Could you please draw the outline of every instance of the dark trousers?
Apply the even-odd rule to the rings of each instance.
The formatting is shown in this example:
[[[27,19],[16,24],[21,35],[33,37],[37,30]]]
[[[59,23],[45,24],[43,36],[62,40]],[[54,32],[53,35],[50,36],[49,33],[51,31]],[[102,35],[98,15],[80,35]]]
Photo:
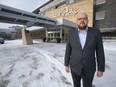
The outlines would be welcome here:
[[[71,70],[72,78],[73,79],[74,87],[81,87],[81,80],[82,78],[83,86],[84,87],[92,87],[92,83],[94,75],[92,76],[91,77],[86,75],[83,69],[82,70],[80,75],[79,75],[75,72]]]

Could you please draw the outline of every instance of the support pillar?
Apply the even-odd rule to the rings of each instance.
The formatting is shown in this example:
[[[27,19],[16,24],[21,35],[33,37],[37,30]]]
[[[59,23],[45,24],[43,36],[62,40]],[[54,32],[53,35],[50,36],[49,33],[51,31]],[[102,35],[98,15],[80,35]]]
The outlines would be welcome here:
[[[50,28],[46,27],[46,39],[48,43],[50,40],[50,36],[48,36],[49,32],[48,34],[49,29]]]
[[[60,30],[60,34],[61,44],[62,42],[62,30],[63,30],[61,25]]]
[[[46,40],[48,37],[48,32],[46,27]]]
[[[33,44],[32,38],[28,29],[27,31],[25,27],[22,29],[22,41],[23,45],[28,45]]]

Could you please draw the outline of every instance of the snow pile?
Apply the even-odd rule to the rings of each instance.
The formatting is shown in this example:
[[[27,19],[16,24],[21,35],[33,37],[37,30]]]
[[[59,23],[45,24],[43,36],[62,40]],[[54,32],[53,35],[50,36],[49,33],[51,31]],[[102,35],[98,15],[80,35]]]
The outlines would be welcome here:
[[[20,40],[13,40],[11,41],[6,41],[4,45],[0,44],[0,87],[73,87],[72,80],[70,73],[68,74],[65,72],[64,67],[64,56],[66,43],[52,43],[42,42],[42,40],[36,40],[33,45],[22,45],[22,41]],[[115,47],[116,41],[104,41],[104,45],[106,61],[106,70],[103,77],[101,78],[96,77],[96,74],[95,76],[93,84],[93,87],[115,87],[116,83],[116,56],[116,45]]]
[[[21,43],[17,40],[18,41],[14,41],[14,44],[12,40],[9,44],[9,41],[4,44],[5,45],[0,45],[0,56],[1,54],[0,63],[0,87],[71,87],[71,83],[64,77],[60,70],[56,68],[55,64],[50,61],[44,56],[47,56],[42,54],[38,51],[39,49],[39,48],[28,45],[29,46],[25,46],[18,44]],[[17,46],[15,42],[19,43],[17,44]]]

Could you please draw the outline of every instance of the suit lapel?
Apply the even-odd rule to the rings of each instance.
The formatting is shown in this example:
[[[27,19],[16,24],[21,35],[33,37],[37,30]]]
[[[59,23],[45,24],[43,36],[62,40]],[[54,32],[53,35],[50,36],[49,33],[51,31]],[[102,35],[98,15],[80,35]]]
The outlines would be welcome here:
[[[85,43],[83,50],[85,49],[88,44],[88,42],[91,40],[89,40],[91,36],[91,34],[89,33],[91,33],[89,28],[88,27],[87,35]]]
[[[79,31],[75,29],[75,32],[74,30],[75,34],[77,43],[80,47],[82,50],[82,48],[79,37],[78,32]]]

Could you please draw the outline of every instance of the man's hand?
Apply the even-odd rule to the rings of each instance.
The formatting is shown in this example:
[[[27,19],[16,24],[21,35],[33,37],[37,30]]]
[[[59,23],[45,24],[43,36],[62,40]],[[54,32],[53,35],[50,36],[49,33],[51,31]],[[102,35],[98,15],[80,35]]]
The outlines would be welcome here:
[[[101,71],[97,71],[97,77],[102,77],[103,76],[103,72]]]
[[[69,66],[65,66],[65,70],[68,74],[70,71],[70,70]]]

